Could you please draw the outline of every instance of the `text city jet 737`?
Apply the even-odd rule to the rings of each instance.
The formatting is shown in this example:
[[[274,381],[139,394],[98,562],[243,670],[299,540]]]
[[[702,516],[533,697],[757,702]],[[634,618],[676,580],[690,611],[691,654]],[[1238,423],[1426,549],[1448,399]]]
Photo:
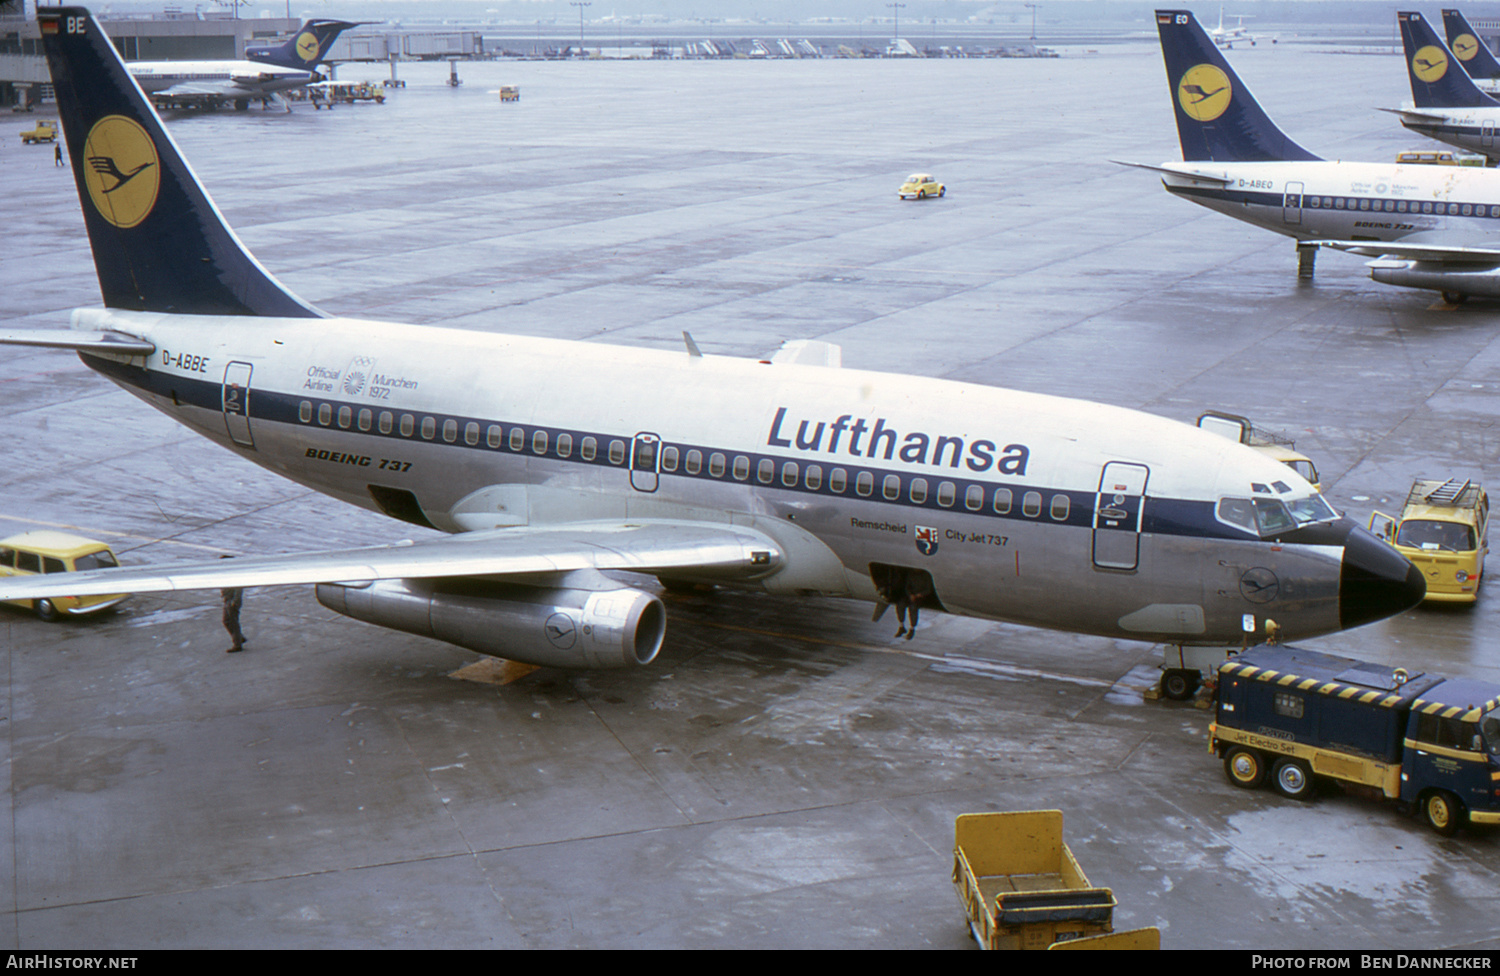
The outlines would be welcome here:
[[[253,99],[271,99],[286,91],[320,80],[316,68],[340,33],[355,24],[338,20],[316,19],[307,21],[294,37],[281,45],[247,52],[249,60],[137,61],[127,63],[128,72],[148,95],[160,104],[199,105],[212,108],[227,102],[243,110]]]
[[[75,311],[72,332],[7,333],[4,340],[76,348],[85,363],[160,410],[251,461],[347,502],[452,533],[448,538],[372,548],[0,580],[0,598],[317,582],[318,599],[339,613],[499,656],[552,666],[615,667],[650,663],[664,638],[665,610],[655,593],[604,575],[611,570],[759,588],[775,593],[877,599],[876,584],[905,583],[935,609],[1116,638],[1224,645],[1275,620],[1286,637],[1332,632],[1403,611],[1425,595],[1421,574],[1282,464],[1207,430],[1127,409],[1037,394],[833,366],[835,346],[791,343],[769,361],[643,349],[327,317],[288,292],[240,247],[85,8],[44,8],[39,19],[106,308]]]
[[[1319,245],[1379,258],[1368,265],[1373,279],[1381,283],[1438,290],[1452,303],[1472,295],[1500,296],[1500,172],[1477,167],[1322,160],[1293,141],[1272,122],[1188,10],[1158,10],[1156,17],[1184,161],[1152,165],[1124,163],[1160,173],[1167,191],[1205,207],[1296,239],[1305,274]]]

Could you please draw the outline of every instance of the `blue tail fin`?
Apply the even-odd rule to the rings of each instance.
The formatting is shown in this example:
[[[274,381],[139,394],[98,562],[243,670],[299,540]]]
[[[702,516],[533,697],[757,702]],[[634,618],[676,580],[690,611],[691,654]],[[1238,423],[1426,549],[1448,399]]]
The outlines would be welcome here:
[[[1252,162],[1319,159],[1286,136],[1267,116],[1189,10],[1157,10],[1156,19],[1183,152],[1184,161]]]
[[[287,291],[246,250],[207,195],[136,84],[130,78],[112,44],[87,9],[80,7],[43,7],[37,17],[105,305],[110,308],[199,314],[316,317],[322,314]]]
[[[1398,12],[1397,16],[1415,105],[1419,108],[1459,108],[1496,106],[1497,102],[1478,88],[1456,60],[1424,16],[1415,12]]]
[[[1459,60],[1468,75],[1474,79],[1500,79],[1500,63],[1461,12],[1455,9],[1442,9],[1445,33],[1449,48]]]
[[[307,21],[291,39],[280,45],[265,47],[247,48],[245,57],[249,60],[273,64],[279,66],[311,71],[325,58],[336,39],[343,31],[358,25],[351,22],[327,19],[313,19]]]

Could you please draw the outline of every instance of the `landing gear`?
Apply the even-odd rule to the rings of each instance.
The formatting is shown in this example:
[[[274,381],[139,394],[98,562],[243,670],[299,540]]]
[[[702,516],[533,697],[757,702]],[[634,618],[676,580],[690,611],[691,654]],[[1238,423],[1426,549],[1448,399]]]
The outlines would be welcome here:
[[[1441,296],[1447,304],[1456,306],[1465,303],[1469,298],[1468,294],[1446,290],[1441,292]]]
[[[1163,671],[1160,683],[1162,694],[1169,699],[1176,701],[1187,701],[1193,698],[1201,684],[1201,673],[1195,669],[1168,669]]]
[[[1298,261],[1298,278],[1302,280],[1311,280],[1314,276],[1316,255],[1318,251],[1318,245],[1299,243],[1296,245]]]

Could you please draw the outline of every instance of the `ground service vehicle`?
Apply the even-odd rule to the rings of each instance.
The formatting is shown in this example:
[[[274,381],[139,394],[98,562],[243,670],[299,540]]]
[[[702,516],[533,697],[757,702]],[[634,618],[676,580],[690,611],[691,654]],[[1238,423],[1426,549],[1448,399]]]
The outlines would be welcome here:
[[[103,543],[74,535],[50,530],[29,532],[0,540],[0,576],[20,576],[44,573],[49,574],[110,568],[118,566],[118,561],[110,548]],[[6,601],[16,605],[30,607],[40,619],[51,621],[64,614],[75,616],[100,612],[114,607],[125,599],[125,593],[92,596]]]
[[[499,88],[499,98],[501,102],[514,101],[518,101],[520,97],[518,86],[504,85]]]
[[[1285,464],[1315,487],[1321,490],[1318,473],[1314,464],[1307,456],[1296,451],[1294,439],[1256,427],[1247,418],[1217,411],[1206,411],[1197,418],[1198,426],[1235,440]]]
[[[1282,795],[1301,801],[1312,798],[1319,777],[1394,801],[1417,811],[1438,834],[1450,835],[1465,823],[1500,824],[1500,685],[1422,674],[1285,645],[1269,645],[1248,650],[1220,667],[1215,721],[1210,725],[1209,750],[1222,757],[1227,778],[1236,786],[1252,790],[1267,781]]]
[[[1112,932],[1112,916],[1116,901],[1110,889],[1092,887],[1062,838],[1063,815],[1059,810],[963,814],[956,819],[953,880],[970,925],[971,933],[981,947],[992,949],[1045,949],[1054,943]]]
[[[1481,154],[1458,152],[1451,150],[1410,150],[1397,153],[1395,161],[1399,164],[1456,165],[1482,167],[1486,165],[1486,157]]]
[[[1392,545],[1423,572],[1427,586],[1425,600],[1435,602],[1472,602],[1477,599],[1487,547],[1488,499],[1483,487],[1468,480],[1453,478],[1446,481],[1418,480],[1413,484],[1398,520],[1379,512],[1372,513],[1369,523],[1371,530]]]
[[[899,189],[898,193],[901,199],[923,199],[934,196],[941,197],[945,195],[945,186],[937,181],[929,174],[916,173],[909,176]]]
[[[37,144],[45,142],[50,143],[55,141],[57,137],[57,127],[55,122],[44,120],[38,122],[35,128],[21,132],[20,136],[24,144]]]

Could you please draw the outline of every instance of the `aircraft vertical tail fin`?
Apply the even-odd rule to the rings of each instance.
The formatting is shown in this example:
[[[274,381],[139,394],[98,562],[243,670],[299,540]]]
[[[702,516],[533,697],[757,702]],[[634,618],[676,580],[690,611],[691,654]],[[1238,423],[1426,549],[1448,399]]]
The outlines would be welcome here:
[[[1493,106],[1499,104],[1475,85],[1422,14],[1408,11],[1397,14],[1415,107],[1443,109]]]
[[[246,59],[302,70],[312,71],[326,56],[341,32],[358,25],[356,23],[329,19],[312,19],[305,22],[296,34],[283,44],[246,50]]]
[[[97,22],[84,7],[42,7],[37,18],[105,305],[112,308],[198,314],[318,317],[323,314],[289,292],[267,272],[243,246],[202,187]]]
[[[1189,10],[1157,10],[1156,18],[1183,154],[1184,161],[1252,162],[1319,159],[1285,135],[1268,117]]]
[[[1480,38],[1463,13],[1455,9],[1443,9],[1442,14],[1445,33],[1449,49],[1458,59],[1468,75],[1473,79],[1500,79],[1500,62]]]

